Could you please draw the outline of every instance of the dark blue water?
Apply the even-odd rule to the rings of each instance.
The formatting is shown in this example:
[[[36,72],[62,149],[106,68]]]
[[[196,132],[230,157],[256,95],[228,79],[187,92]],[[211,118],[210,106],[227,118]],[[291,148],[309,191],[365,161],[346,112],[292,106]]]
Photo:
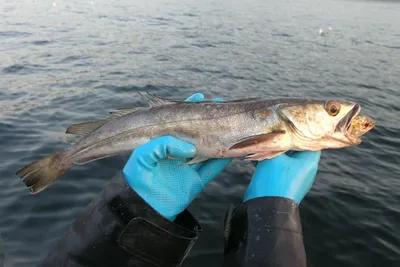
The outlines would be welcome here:
[[[281,1],[263,0],[237,1],[187,0],[116,1],[96,0],[78,1],[2,0],[0,6],[0,232],[3,238],[6,267],[34,266],[42,259],[79,213],[92,200],[105,184],[125,164],[126,156],[115,157],[76,167],[41,194],[31,196],[23,183],[14,175],[15,171],[42,156],[67,147],[65,129],[71,124],[105,117],[114,108],[145,104],[135,92],[147,90],[166,97],[183,99],[196,92],[203,92],[207,98],[222,97],[227,100],[245,97],[338,97],[358,101],[363,105],[363,111],[377,120],[377,128],[365,136],[363,145],[346,149],[324,151],[315,185],[300,207],[309,266],[317,267],[378,266],[400,266],[400,119],[400,1],[377,1],[291,0]],[[240,203],[254,168],[239,161],[235,162],[212,183],[190,207],[205,229],[184,266],[217,266],[221,258],[223,219],[227,205]],[[333,29],[325,38],[318,34],[319,28],[326,30],[330,24]]]

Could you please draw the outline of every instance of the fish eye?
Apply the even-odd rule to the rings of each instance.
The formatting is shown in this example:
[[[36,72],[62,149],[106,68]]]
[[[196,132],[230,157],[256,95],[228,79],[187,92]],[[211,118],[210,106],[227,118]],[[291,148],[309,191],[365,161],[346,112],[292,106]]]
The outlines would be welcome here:
[[[336,116],[339,112],[341,107],[339,102],[334,101],[330,101],[326,104],[325,108],[328,114],[332,116]]]

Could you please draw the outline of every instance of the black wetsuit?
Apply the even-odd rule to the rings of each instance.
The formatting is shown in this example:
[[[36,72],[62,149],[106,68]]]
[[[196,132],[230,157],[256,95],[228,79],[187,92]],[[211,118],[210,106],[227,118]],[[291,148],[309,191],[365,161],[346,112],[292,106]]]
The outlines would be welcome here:
[[[120,171],[113,180],[106,186],[97,199],[93,200],[86,209],[76,220],[57,245],[39,266],[54,267],[126,267],[130,266],[141,267],[159,267],[180,266],[196,241],[201,231],[201,227],[194,217],[186,210],[178,216],[174,222],[170,222],[161,216],[148,205],[128,186]],[[306,267],[306,261],[298,206],[292,201],[288,199],[275,197],[267,197],[250,200],[238,206],[227,214],[224,259],[222,266],[265,267],[269,266],[280,267]]]

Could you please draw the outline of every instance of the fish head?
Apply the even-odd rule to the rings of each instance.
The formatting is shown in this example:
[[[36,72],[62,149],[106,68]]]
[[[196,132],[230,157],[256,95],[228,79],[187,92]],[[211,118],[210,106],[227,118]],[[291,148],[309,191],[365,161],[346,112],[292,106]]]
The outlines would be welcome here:
[[[361,136],[374,127],[376,125],[371,118],[364,116],[360,117],[358,116],[361,110],[361,106],[357,103],[351,101],[339,100],[328,100],[326,101],[308,101],[302,104],[292,105],[283,108],[280,112],[295,137],[298,141],[306,143],[310,146],[315,146],[315,149],[330,148],[339,148],[349,146],[361,144]]]

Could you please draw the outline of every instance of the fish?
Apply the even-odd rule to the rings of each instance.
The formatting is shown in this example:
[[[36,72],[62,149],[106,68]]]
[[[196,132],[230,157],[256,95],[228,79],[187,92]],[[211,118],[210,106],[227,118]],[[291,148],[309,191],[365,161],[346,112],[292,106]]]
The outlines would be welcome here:
[[[242,158],[246,161],[259,161],[272,158],[288,151],[316,151],[324,149],[336,149],[359,145],[363,134],[376,125],[371,123],[365,128],[361,120],[353,121],[361,112],[361,105],[355,102],[339,99],[335,100],[290,98],[265,99],[249,98],[220,102],[211,101],[195,102],[167,99],[148,92],[139,95],[146,100],[148,105],[144,107],[133,107],[117,109],[110,112],[111,116],[100,120],[74,124],[67,128],[66,133],[77,136],[69,148],[46,156],[20,169],[16,173],[29,189],[31,194],[36,194],[42,191],[75,165],[81,165],[105,158],[126,153],[130,153],[140,146],[156,138],[163,136],[171,136],[194,145],[196,149],[196,155],[190,159],[184,159],[184,166],[198,163],[214,158]]]

